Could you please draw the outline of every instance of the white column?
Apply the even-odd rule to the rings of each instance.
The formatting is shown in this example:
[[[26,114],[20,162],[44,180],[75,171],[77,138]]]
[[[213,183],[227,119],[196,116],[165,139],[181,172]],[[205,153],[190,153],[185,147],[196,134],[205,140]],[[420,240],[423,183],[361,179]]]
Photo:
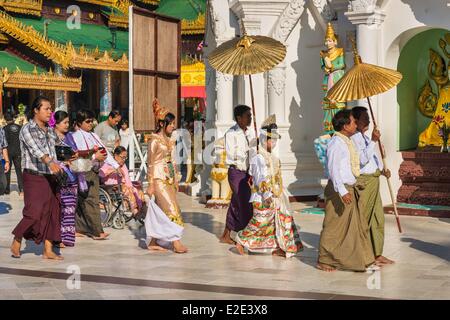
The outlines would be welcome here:
[[[66,112],[68,111],[66,99],[66,91],[56,90],[55,93],[55,111],[59,111],[61,110]],[[55,74],[62,76],[63,75],[63,71],[62,67],[58,64],[54,64],[55,70]]]
[[[234,123],[233,116],[233,76],[216,71],[216,120],[217,138],[222,137],[228,128]]]
[[[111,86],[112,76],[111,71],[107,70],[101,70],[100,73],[100,79],[101,83],[100,88],[101,92],[99,121],[101,121],[106,120],[109,114],[112,110],[112,93]]]
[[[376,6],[376,0],[351,0],[349,6],[349,11],[345,13],[350,22],[356,26],[357,33],[356,38],[357,48],[363,62],[366,63],[378,65],[379,46],[380,40],[380,27],[384,21],[385,15],[383,11]],[[380,111],[378,107],[378,97],[371,97],[372,106],[376,120],[378,121],[381,117]],[[358,104],[368,108],[367,98],[359,101]]]
[[[282,63],[273,69],[268,72],[268,79],[267,83],[268,91],[268,110],[269,115],[276,114],[278,123],[282,124],[286,123],[285,97],[286,77],[286,64]]]

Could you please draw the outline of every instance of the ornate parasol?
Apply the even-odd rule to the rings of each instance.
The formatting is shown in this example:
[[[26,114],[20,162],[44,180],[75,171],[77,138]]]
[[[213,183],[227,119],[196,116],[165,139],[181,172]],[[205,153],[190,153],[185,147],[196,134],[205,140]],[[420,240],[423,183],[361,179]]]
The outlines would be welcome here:
[[[376,130],[377,126],[376,122],[371,104],[370,97],[387,91],[396,86],[402,80],[402,74],[397,71],[370,64],[363,63],[357,51],[354,39],[351,39],[353,45],[354,61],[354,66],[327,92],[327,99],[343,102],[367,98],[371,115]],[[388,177],[387,181],[393,205],[398,227],[400,234],[402,231],[397,208],[390,180]],[[384,168],[387,168],[386,161],[386,155],[379,139],[378,143],[383,162]]]
[[[248,36],[244,29],[244,36],[227,41],[218,47],[208,56],[208,60],[211,66],[218,71],[223,73],[235,75],[249,75],[252,104],[253,122],[256,136],[258,138],[255,115],[255,108],[252,79],[250,75],[268,71],[284,60],[286,53],[286,47],[278,41],[269,37],[263,36]]]

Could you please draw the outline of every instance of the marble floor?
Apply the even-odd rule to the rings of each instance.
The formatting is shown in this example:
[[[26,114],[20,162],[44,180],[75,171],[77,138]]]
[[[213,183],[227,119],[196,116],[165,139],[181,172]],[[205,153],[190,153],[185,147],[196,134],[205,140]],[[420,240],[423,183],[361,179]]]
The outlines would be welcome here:
[[[144,249],[144,228],[133,221],[123,230],[108,229],[111,235],[108,241],[94,241],[86,238],[78,239],[75,247],[61,250],[66,260],[59,262],[43,260],[40,247],[31,242],[24,243],[22,259],[10,258],[9,247],[12,239],[11,231],[20,219],[23,201],[15,191],[10,194],[0,197],[0,299],[226,299],[435,299],[450,299],[450,219],[442,219],[422,217],[401,217],[404,234],[398,234],[393,216],[386,215],[385,255],[398,263],[374,273],[335,272],[328,274],[314,268],[317,257],[317,249],[323,216],[316,214],[302,214],[299,210],[312,205],[307,203],[294,203],[295,217],[306,249],[296,257],[289,259],[264,255],[251,255],[239,256],[231,246],[219,243],[218,237],[223,230],[226,210],[206,209],[194,199],[183,194],[178,194],[186,224],[184,242],[190,249],[189,253],[183,255],[172,253],[154,253]],[[78,270],[81,276],[80,287],[73,286],[74,270]]]

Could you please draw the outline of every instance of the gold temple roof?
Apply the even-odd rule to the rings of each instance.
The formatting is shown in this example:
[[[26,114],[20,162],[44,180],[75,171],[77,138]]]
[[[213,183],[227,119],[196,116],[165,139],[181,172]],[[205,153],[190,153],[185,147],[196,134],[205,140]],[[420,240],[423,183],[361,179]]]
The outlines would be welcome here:
[[[41,16],[42,7],[43,3],[43,0],[0,0],[0,6],[3,7],[6,11],[30,15]]]
[[[70,68],[85,68],[116,71],[128,71],[128,59],[125,53],[118,59],[113,59],[107,50],[102,51],[98,49],[88,49],[83,46],[77,48],[72,45],[71,40],[64,44],[51,39],[47,39],[43,34],[37,31],[31,26],[25,24],[4,12],[0,10],[0,30],[44,56],[48,59],[60,65],[65,69]]]
[[[77,92],[81,92],[82,80],[81,78],[75,78],[54,74],[51,70],[47,73],[38,73],[36,69],[31,73],[22,71],[18,68],[12,73],[6,68],[2,68],[0,71],[0,94],[3,90],[3,87],[7,88],[26,89],[51,90],[73,91]]]

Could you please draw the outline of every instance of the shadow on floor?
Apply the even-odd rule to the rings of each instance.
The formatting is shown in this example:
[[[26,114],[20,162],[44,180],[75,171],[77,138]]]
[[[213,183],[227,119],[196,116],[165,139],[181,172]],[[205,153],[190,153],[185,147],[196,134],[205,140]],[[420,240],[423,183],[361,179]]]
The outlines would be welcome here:
[[[40,244],[38,245],[33,241],[28,240],[23,242],[25,242],[25,247],[21,250],[21,254],[33,253],[37,256],[41,255],[42,253],[43,248],[43,244]]]
[[[317,263],[319,242],[320,235],[307,232],[303,232],[300,228],[300,236],[304,247],[303,251],[299,253],[295,258],[308,265],[315,267]]]
[[[199,212],[183,212],[182,214],[184,222],[191,224],[207,232],[215,235],[219,239],[222,234],[225,227],[225,223],[217,221],[215,221],[211,215]]]
[[[22,248],[21,252],[22,256],[23,254],[32,253],[37,256],[41,256],[43,252],[44,246],[44,244],[42,243],[38,245],[34,241],[30,240],[26,240],[25,242],[24,240],[25,245],[26,246]],[[62,254],[61,253],[61,249],[54,246],[53,249],[54,252],[58,255]]]
[[[10,213],[9,212],[12,208],[12,207],[9,203],[1,202],[0,203],[0,215],[6,214]]]
[[[412,238],[402,238],[401,241],[404,242],[409,242],[411,248],[430,254],[440,258],[447,261],[448,262],[450,262],[450,245],[446,246],[440,245],[419,240]]]
[[[143,249],[147,249],[147,244],[146,237],[145,226],[136,221],[127,224],[127,226],[129,230],[133,235],[136,240],[138,240],[138,247],[142,248]]]
[[[222,233],[225,226],[223,222],[214,221],[211,215],[199,212],[183,212],[182,215],[184,223],[193,225],[207,232],[215,235],[218,239]],[[129,224],[128,229],[139,242],[138,247],[145,249],[147,248],[145,226],[138,223],[134,224]]]

